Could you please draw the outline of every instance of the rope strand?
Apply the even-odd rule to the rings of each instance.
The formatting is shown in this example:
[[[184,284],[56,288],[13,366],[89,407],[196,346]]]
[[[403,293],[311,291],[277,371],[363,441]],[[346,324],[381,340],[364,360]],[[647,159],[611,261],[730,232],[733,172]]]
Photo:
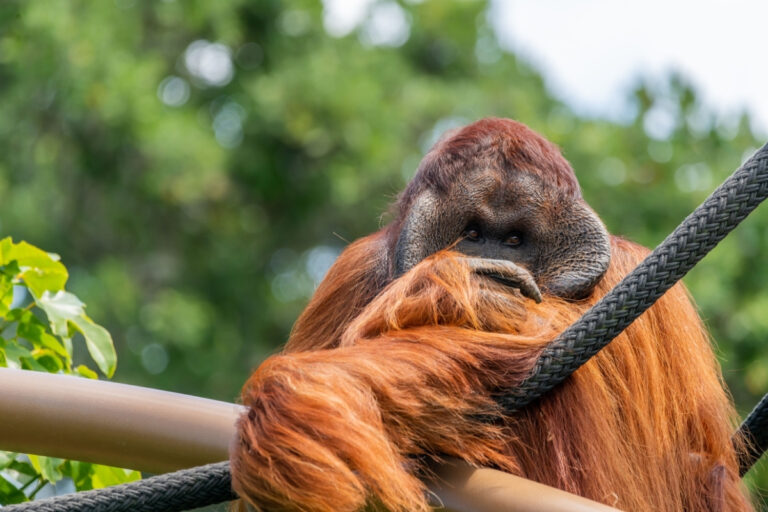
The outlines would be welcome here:
[[[231,480],[228,462],[221,462],[178,471],[152,477],[139,481],[96,490],[86,491],[33,501],[1,508],[5,512],[176,512],[183,511],[237,499],[231,488]]]

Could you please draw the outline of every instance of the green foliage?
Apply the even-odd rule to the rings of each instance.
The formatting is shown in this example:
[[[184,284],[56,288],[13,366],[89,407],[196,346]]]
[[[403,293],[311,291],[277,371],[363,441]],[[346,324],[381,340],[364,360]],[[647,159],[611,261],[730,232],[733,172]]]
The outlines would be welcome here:
[[[11,237],[0,240],[0,361],[7,367],[40,371],[72,373],[72,338],[77,332],[84,338],[89,354],[103,374],[110,378],[116,369],[116,355],[111,336],[106,329],[94,323],[85,313],[84,305],[75,295],[63,289],[69,274],[56,255],[45,252],[25,242],[14,244]],[[13,303],[16,293],[27,293],[32,297],[25,305]],[[40,319],[35,308],[45,313],[47,324]],[[78,373],[89,376],[87,368],[83,367]]]
[[[115,372],[116,356],[111,337],[104,328],[96,324],[85,314],[84,305],[77,297],[64,289],[68,276],[66,268],[60,263],[57,255],[45,252],[25,242],[15,243],[8,237],[0,240],[0,366],[20,369],[77,375],[88,378],[97,378],[97,373],[83,364],[73,365],[73,336],[79,333],[84,339],[89,353],[101,372],[110,377]],[[139,479],[139,472],[103,466],[34,455],[0,452],[0,505],[18,503],[33,498],[47,484],[54,484],[66,477],[70,478],[77,490],[86,490]]]
[[[403,46],[372,45],[366,20],[344,37],[332,37],[324,30],[322,4],[314,0],[272,0],[63,2],[7,0],[0,5],[0,232],[66,253],[72,275],[70,287],[113,334],[122,361],[115,377],[134,383],[233,401],[250,370],[285,341],[291,326],[328,262],[351,240],[376,230],[388,217],[381,214],[414,171],[426,148],[443,130],[488,115],[518,118],[560,145],[577,172],[586,198],[613,232],[654,247],[761,142],[743,113],[718,114],[683,77],[672,75],[665,80],[635,82],[622,123],[583,117],[549,94],[541,77],[528,63],[499,47],[482,1],[397,2],[410,27]],[[768,252],[768,206],[759,209],[685,279],[720,350],[725,377],[742,414],[768,389],[768,269],[762,262]],[[195,67],[193,49],[206,48],[210,41],[229,55],[230,73],[211,83]],[[62,313],[68,328],[91,334],[86,320],[76,323]],[[51,308],[74,312],[78,307],[63,297]],[[768,475],[757,474],[757,485],[768,486]],[[98,333],[88,346],[98,351]],[[41,357],[39,366],[56,364]]]

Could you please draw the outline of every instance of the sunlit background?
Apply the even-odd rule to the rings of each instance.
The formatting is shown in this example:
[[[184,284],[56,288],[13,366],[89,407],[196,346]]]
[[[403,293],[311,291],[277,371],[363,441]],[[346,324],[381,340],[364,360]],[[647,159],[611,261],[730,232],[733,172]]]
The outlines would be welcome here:
[[[768,3],[757,1],[515,1],[273,0],[60,2],[8,0],[0,3],[0,232],[59,254],[72,273],[69,287],[87,303],[90,316],[111,330],[119,352],[116,380],[233,401],[248,372],[284,342],[292,324],[330,264],[347,243],[387,223],[386,207],[411,177],[422,155],[444,130],[490,115],[518,118],[560,145],[575,168],[587,199],[612,231],[653,247],[768,137],[768,73],[763,21],[768,18]],[[759,210],[686,279],[715,338],[727,381],[743,414],[768,388],[768,210]]]
[[[676,1],[653,0],[632,3],[601,0],[527,2],[498,0],[492,3],[491,18],[501,46],[518,54],[534,64],[543,75],[550,90],[581,114],[601,116],[619,121],[631,119],[636,113],[626,94],[637,81],[641,80],[653,87],[664,87],[666,77],[673,72],[682,73],[696,88],[700,99],[723,123],[742,112],[749,112],[753,128],[768,134],[768,96],[765,92],[768,81],[768,69],[759,65],[768,47],[764,37],[763,21],[768,17],[768,3],[750,0]],[[647,121],[646,130],[657,139],[670,137],[677,115],[672,104],[660,104]],[[709,126],[704,111],[689,121],[704,131]]]

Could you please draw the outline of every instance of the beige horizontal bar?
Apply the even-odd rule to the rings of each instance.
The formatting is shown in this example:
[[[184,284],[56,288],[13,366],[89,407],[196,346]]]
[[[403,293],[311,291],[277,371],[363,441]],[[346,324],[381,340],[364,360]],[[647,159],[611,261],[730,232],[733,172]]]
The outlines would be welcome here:
[[[160,473],[227,459],[229,443],[235,432],[235,421],[244,408],[238,405],[148,388],[68,376],[0,368],[0,449],[11,451],[60,457]],[[454,462],[436,469],[441,484],[433,484],[433,491],[447,508],[437,509],[451,512],[618,512],[611,508],[559,490],[499,471],[472,468],[461,462]]]
[[[228,459],[228,444],[233,432],[234,422],[242,408],[233,404],[141,387],[69,376],[0,368],[0,449],[25,453],[39,454],[135,469],[153,473],[160,473]]]
[[[616,509],[555,488],[500,471],[486,468],[474,468],[461,461],[456,460],[435,469],[439,481],[445,482],[430,484],[430,490],[435,493],[446,508],[435,510],[458,512],[620,512]]]

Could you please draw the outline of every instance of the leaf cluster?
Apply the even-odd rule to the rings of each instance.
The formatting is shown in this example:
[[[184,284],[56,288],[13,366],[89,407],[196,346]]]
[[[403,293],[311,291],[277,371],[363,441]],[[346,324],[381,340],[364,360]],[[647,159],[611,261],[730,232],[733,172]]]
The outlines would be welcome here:
[[[74,375],[95,379],[99,377],[95,371],[84,364],[73,364],[73,338],[82,338],[96,367],[107,377],[112,377],[116,367],[116,355],[110,333],[86,315],[85,306],[75,295],[65,290],[68,272],[57,256],[24,242],[15,243],[8,237],[0,240],[0,367]],[[19,503],[33,498],[48,484],[54,485],[67,477],[77,490],[87,490],[139,479],[139,472],[105,466],[36,455],[0,452],[0,505]]]

